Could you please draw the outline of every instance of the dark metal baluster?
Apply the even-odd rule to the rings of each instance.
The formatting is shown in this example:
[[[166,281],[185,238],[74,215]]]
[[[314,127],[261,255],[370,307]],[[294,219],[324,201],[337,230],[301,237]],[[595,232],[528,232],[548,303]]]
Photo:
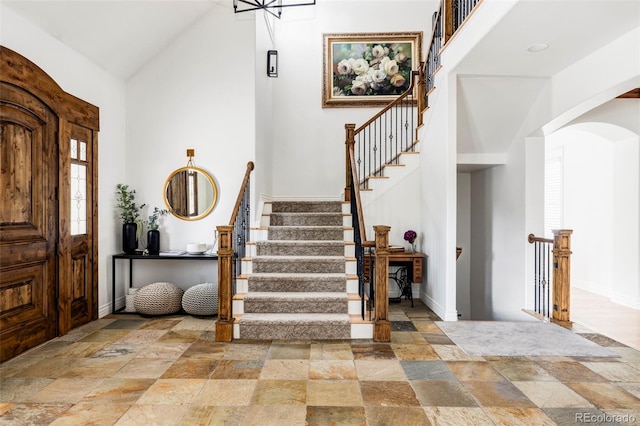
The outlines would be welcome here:
[[[546,317],[549,318],[551,317],[551,301],[550,297],[551,285],[551,258],[552,260],[551,253],[551,244],[547,243],[546,245],[547,251],[547,278],[546,276],[547,290],[546,296],[547,304],[547,312]]]
[[[538,268],[539,265],[538,260],[538,250],[537,243],[534,243],[534,289],[533,287],[534,293],[534,311],[537,312],[538,310],[539,299],[538,292],[539,279]]]

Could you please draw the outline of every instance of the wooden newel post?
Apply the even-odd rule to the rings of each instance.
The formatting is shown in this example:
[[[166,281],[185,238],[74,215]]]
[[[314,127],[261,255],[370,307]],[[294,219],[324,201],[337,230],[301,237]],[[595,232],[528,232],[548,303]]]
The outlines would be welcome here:
[[[230,225],[217,226],[219,236],[218,241],[218,319],[216,322],[216,331],[215,340],[221,342],[231,342],[233,339],[233,325],[234,321],[232,309],[233,288],[232,290],[234,252],[233,247],[233,232],[234,228],[231,224]]]
[[[351,199],[351,176],[352,174],[350,156],[350,146],[353,146],[355,143],[355,124],[345,124],[346,135],[345,144],[345,186],[344,201],[349,202]]]
[[[570,248],[572,230],[553,230],[554,235],[553,260],[553,308],[552,321],[559,323],[570,323],[570,260],[571,252]]]
[[[390,342],[390,330],[388,292],[389,248],[389,234],[390,226],[379,225],[374,227],[375,237],[375,296],[376,294],[375,307],[374,341],[379,342]]]
[[[441,11],[444,15],[443,27],[442,30],[443,34],[442,35],[443,39],[442,44],[444,46],[454,34],[454,0],[445,0],[443,3],[443,7]]]

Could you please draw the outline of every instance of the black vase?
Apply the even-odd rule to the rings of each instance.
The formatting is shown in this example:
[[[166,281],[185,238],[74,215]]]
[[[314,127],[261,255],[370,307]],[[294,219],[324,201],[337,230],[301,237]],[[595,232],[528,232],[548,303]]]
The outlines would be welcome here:
[[[147,234],[147,249],[150,255],[158,255],[160,250],[160,234],[159,230],[149,230]]]
[[[136,235],[137,233],[137,223],[124,223],[123,226],[122,236],[123,240],[123,249],[124,253],[129,254],[134,254],[138,246],[138,243]]]

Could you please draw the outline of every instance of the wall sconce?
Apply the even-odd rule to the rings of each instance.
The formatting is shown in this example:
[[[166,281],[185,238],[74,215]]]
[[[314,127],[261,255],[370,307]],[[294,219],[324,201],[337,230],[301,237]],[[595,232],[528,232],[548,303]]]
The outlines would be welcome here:
[[[278,77],[278,65],[277,60],[278,54],[277,50],[269,50],[267,53],[267,76],[270,77]]]

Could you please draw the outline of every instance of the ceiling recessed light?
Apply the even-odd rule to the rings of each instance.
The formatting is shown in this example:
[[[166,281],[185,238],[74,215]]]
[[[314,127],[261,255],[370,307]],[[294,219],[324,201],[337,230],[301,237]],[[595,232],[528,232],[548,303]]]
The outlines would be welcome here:
[[[545,50],[549,47],[549,45],[545,43],[537,43],[539,44],[535,44],[527,48],[528,51],[531,52],[539,52]]]

